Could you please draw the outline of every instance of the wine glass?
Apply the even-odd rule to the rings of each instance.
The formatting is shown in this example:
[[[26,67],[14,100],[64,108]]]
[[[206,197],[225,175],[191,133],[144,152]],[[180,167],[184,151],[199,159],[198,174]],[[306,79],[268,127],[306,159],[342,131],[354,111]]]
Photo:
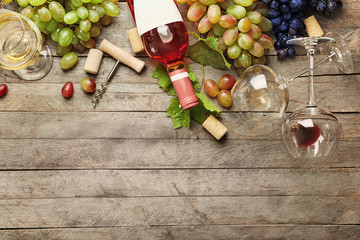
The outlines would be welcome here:
[[[13,72],[22,79],[27,80],[37,80],[43,78],[51,69],[53,61],[49,47],[43,44],[43,38],[37,26],[28,18],[16,12],[6,9],[0,9],[0,67],[9,70],[14,70]]]
[[[269,67],[262,65],[254,65],[246,70],[242,73],[232,89],[232,93],[234,105],[234,110],[239,111],[242,118],[248,122],[266,122],[275,120],[282,117],[288,104],[289,97],[288,88],[288,84],[308,71],[308,67],[303,68],[286,78],[277,73]],[[343,72],[349,74],[353,72],[354,68],[351,53],[344,40],[337,33],[328,33],[326,37],[317,40],[318,42],[327,42],[327,56],[312,65],[314,68],[319,66],[328,61],[335,62],[337,67]],[[298,38],[287,41],[291,44],[302,44],[303,38]]]
[[[308,91],[309,97],[308,102],[305,108],[296,111],[289,116],[284,122],[282,126],[282,137],[289,151],[294,158],[310,158],[314,157],[319,158],[328,158],[333,154],[341,138],[342,127],[340,122],[336,116],[330,112],[324,110],[317,107],[315,103],[314,88],[314,59],[315,49],[318,44],[326,42],[330,42],[330,46],[336,41],[332,38],[326,37],[306,37],[289,40],[293,44],[304,46],[307,51],[309,62]]]

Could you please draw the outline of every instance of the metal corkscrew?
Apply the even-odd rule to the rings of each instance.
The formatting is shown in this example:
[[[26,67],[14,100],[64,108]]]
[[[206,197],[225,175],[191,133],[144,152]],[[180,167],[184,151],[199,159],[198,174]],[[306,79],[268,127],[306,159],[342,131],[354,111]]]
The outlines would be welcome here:
[[[110,72],[107,77],[106,81],[100,85],[102,86],[97,90],[95,95],[94,96],[92,100],[93,107],[96,108],[96,106],[99,102],[101,97],[102,97],[105,92],[107,88],[107,86],[111,80],[115,73],[120,63],[120,61],[117,61],[112,68]]]

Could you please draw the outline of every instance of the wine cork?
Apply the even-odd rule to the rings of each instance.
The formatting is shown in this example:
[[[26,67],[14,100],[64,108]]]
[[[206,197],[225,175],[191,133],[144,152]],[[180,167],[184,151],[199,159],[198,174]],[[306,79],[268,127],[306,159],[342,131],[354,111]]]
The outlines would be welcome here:
[[[228,129],[219,121],[212,115],[210,115],[204,122],[202,125],[204,128],[218,140],[219,140],[227,133]]]
[[[145,50],[144,46],[138,32],[137,28],[134,28],[127,31],[128,38],[133,52],[136,53],[137,53],[141,52]]]
[[[91,48],[93,49],[90,49],[84,66],[84,70],[89,73],[93,74],[97,74],[102,60],[103,54],[103,52],[99,50],[95,49]]]
[[[142,61],[136,58],[126,51],[108,41],[109,40],[104,39],[101,43],[99,47],[100,50],[107,53],[122,63],[132,68],[139,73],[141,72],[145,65],[145,62]]]
[[[304,25],[305,23],[307,33],[309,37],[320,37],[324,36],[324,33],[320,25],[315,17],[316,16],[310,16],[304,20]]]

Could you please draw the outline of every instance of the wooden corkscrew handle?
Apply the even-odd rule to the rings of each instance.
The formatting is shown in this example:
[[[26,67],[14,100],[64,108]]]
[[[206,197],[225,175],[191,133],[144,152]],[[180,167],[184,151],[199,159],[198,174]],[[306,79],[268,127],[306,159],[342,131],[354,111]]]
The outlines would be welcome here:
[[[145,62],[140,60],[121,48],[115,45],[108,41],[109,40],[104,39],[101,43],[99,47],[100,50],[110,55],[122,63],[132,68],[139,73],[141,72],[145,65]]]

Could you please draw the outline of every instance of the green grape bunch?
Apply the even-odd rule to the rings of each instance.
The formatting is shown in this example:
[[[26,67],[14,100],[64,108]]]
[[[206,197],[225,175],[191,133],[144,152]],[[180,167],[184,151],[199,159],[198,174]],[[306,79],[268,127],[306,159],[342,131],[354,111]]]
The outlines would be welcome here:
[[[267,17],[268,9],[267,5],[262,2],[254,0],[175,0],[180,4],[187,4],[189,7],[187,11],[187,16],[188,20],[194,22],[199,33],[204,35],[217,37],[218,41],[218,48],[224,52],[229,58],[233,60],[235,68],[240,72],[252,65],[266,63],[265,51],[273,47],[273,41],[271,37],[264,33],[272,30],[272,23]]]
[[[59,55],[62,56],[74,50],[80,53],[86,51],[86,48],[94,48],[96,43],[94,39],[100,35],[103,26],[111,25],[112,18],[117,16],[119,13],[119,9],[116,4],[118,0],[59,0],[55,1],[41,0],[17,0],[19,7],[19,12],[33,21],[42,33],[51,37],[52,41],[57,42],[56,50]]]

